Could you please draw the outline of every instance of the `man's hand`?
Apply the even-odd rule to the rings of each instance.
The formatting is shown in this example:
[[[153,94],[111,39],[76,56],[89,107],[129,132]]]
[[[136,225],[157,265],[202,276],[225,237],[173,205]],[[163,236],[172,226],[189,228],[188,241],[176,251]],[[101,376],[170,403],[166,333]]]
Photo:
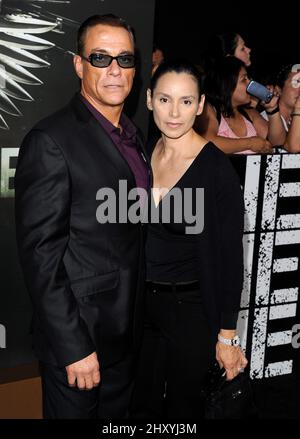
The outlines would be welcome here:
[[[67,366],[66,367],[68,382],[70,386],[75,387],[77,383],[78,389],[85,390],[90,390],[94,387],[98,386],[101,380],[100,375],[99,363],[96,352],[94,352],[81,360]]]

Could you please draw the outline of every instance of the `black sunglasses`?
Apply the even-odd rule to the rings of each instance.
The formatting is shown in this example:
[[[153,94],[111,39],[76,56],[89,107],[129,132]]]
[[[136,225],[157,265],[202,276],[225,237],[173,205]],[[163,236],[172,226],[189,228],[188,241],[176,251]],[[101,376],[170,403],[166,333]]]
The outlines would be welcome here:
[[[114,57],[110,55],[98,53],[93,53],[87,57],[82,56],[80,57],[87,61],[93,66],[99,68],[103,68],[107,67],[111,64],[114,59],[116,59],[118,64],[120,67],[125,69],[127,68],[131,68],[135,67],[136,60],[134,55],[130,54],[119,55]]]

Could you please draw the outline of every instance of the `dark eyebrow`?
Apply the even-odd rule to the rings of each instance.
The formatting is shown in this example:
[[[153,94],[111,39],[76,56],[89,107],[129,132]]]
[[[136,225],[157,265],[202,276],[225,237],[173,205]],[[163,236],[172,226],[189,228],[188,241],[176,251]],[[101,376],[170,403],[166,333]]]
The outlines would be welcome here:
[[[162,95],[166,97],[170,98],[171,96],[163,92],[158,91],[157,94]]]
[[[92,50],[91,48],[91,53],[100,53],[110,55],[112,56],[108,51],[102,48],[93,48]],[[124,50],[125,51],[121,51],[118,55],[118,56],[127,55],[133,55],[135,54],[130,51]]]
[[[172,98],[173,97],[167,94],[168,93],[160,92],[158,90],[157,94],[161,95],[168,98]],[[195,99],[195,96],[191,95],[187,96],[181,96],[180,99]]]

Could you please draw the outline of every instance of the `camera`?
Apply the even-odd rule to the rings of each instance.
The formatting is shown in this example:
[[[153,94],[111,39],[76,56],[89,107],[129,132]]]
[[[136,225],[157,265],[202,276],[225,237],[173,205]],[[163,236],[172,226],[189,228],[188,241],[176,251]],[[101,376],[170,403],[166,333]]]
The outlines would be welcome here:
[[[266,103],[270,102],[273,96],[273,94],[268,88],[261,84],[257,82],[252,80],[248,85],[246,91],[251,95],[257,98]]]

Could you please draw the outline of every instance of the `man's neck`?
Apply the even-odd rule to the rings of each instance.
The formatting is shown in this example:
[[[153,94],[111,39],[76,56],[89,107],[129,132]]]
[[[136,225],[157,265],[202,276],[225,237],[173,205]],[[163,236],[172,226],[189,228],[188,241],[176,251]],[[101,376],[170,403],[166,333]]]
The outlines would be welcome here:
[[[123,107],[123,105],[117,106],[107,106],[101,105],[98,101],[94,99],[83,90],[81,90],[81,95],[98,111],[108,120],[112,123],[115,127],[120,128],[120,119]]]

